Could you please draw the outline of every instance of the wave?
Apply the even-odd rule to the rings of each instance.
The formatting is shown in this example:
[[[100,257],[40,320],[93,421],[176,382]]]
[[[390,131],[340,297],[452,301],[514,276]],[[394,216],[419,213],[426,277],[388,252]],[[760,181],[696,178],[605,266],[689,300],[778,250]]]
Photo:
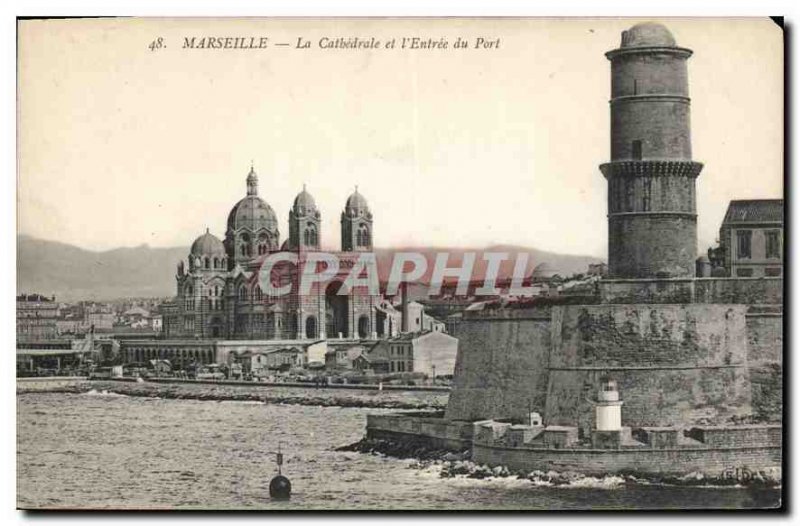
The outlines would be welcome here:
[[[735,489],[755,485],[767,487],[780,487],[780,475],[769,474],[759,475],[756,479],[746,482],[693,473],[680,477],[664,477],[623,474],[610,474],[595,476],[572,472],[543,471],[521,472],[512,472],[502,466],[491,467],[484,465],[479,465],[467,460],[452,461],[418,462],[415,467],[429,473],[438,466],[440,477],[457,480],[476,480],[492,482],[505,479],[515,481],[515,486],[522,483],[538,487],[548,487],[613,490],[635,485],[648,486],[674,486]]]
[[[104,390],[99,391],[95,389],[92,389],[82,394],[90,396],[96,396],[119,397],[128,397],[128,395],[117,393],[112,391]]]

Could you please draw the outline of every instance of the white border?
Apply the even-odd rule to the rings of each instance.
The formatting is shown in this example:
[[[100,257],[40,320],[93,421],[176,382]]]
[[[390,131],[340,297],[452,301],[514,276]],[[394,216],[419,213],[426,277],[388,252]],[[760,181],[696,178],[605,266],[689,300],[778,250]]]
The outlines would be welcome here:
[[[16,84],[16,16],[364,16],[602,16],[606,17],[745,16],[784,15],[794,31],[793,38],[797,38],[798,2],[787,0],[704,2],[696,0],[629,2],[618,0],[581,0],[525,4],[510,0],[463,0],[458,2],[401,0],[379,1],[334,0],[278,1],[266,5],[250,0],[208,1],[150,0],[113,2],[96,0],[40,0],[24,1],[13,0],[0,5],[0,64],[4,73],[0,78],[0,158],[4,176],[0,180],[0,222],[0,240],[3,256],[0,260],[0,281],[3,285],[0,306],[2,351],[6,356],[3,369],[3,393],[6,397],[0,417],[7,431],[2,434],[3,470],[0,488],[0,506],[4,525],[34,519],[16,511],[16,438],[9,428],[15,420],[15,400],[14,363],[9,357],[15,347],[14,298],[16,288],[16,248],[15,186],[16,116],[15,96]],[[317,520],[329,522],[412,520],[431,523],[497,520],[486,515],[425,517],[402,515],[392,517],[354,516],[281,517],[275,514],[266,516],[215,516],[209,520],[196,516],[175,515],[168,517],[120,515],[112,519],[138,523],[158,524],[176,520],[221,523],[226,520],[291,521],[296,523]],[[624,521],[679,520],[683,523],[764,519],[750,514],[719,516],[669,516],[649,517],[614,515],[570,515],[557,521],[562,524],[585,519],[608,524]],[[108,517],[60,516],[35,517],[37,524],[61,521],[77,522],[113,520]],[[504,521],[556,521],[559,516],[503,516]],[[797,508],[797,480],[792,477],[790,502]],[[786,326],[800,327],[800,314],[791,308],[791,320]],[[792,370],[784,372],[792,379],[800,377],[796,372],[799,357],[791,360]],[[789,244],[792,261],[796,261],[794,227]],[[797,406],[799,389],[794,387],[788,409]],[[793,459],[797,456],[798,441],[793,435],[790,439]],[[792,204],[791,211],[795,213],[800,206],[792,193],[787,198]],[[791,71],[797,68],[797,54],[790,49]],[[797,153],[797,134],[787,146]],[[791,115],[786,115],[794,124],[797,109],[796,100]],[[792,299],[798,296],[797,280],[793,281]],[[786,173],[795,173],[793,164]],[[793,354],[794,349],[786,349],[787,354]],[[783,521],[790,520],[786,516],[777,519]]]

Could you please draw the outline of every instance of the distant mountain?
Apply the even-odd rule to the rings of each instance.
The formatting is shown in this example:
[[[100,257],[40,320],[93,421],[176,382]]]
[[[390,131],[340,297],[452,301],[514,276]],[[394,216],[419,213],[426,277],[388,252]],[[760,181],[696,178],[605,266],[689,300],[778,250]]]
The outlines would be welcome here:
[[[153,248],[146,245],[130,248],[121,248],[99,252],[87,250],[68,244],[37,239],[23,235],[17,237],[17,292],[37,292],[47,295],[56,294],[57,300],[72,301],[83,299],[110,300],[125,297],[153,297],[174,295],[176,263],[188,255],[188,248]]]
[[[98,252],[87,250],[68,244],[20,235],[17,239],[17,292],[55,294],[58,300],[73,301],[84,299],[111,300],[126,297],[151,297],[172,296],[175,291],[175,276],[176,264],[187,256],[189,247],[154,248],[144,245]],[[420,281],[429,281],[437,253],[446,252],[450,254],[449,266],[459,265],[465,252],[478,252],[472,277],[483,277],[487,264],[481,253],[504,252],[511,254],[510,260],[500,266],[499,278],[510,277],[517,253],[529,253],[526,275],[538,264],[547,263],[556,271],[565,276],[586,271],[588,264],[602,261],[596,257],[558,254],[532,248],[507,245],[499,245],[482,249],[461,249],[430,247],[377,248],[376,252],[381,280],[388,276],[393,254],[399,252],[415,252],[424,254],[428,263],[427,271]]]

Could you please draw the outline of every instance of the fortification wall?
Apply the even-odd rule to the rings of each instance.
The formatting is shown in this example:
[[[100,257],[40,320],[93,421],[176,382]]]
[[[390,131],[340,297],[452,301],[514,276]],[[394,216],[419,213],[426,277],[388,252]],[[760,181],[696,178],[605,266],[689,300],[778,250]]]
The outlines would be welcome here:
[[[493,466],[505,466],[511,470],[529,471],[538,470],[574,471],[597,475],[625,472],[666,475],[681,475],[693,472],[701,472],[713,476],[722,476],[726,473],[742,467],[753,472],[779,469],[781,465],[782,426],[706,426],[690,429],[685,434],[692,439],[689,444],[660,446],[642,444],[604,449],[585,447],[569,447],[565,448],[543,447],[539,444],[516,443],[510,446],[507,436],[512,428],[492,422],[475,423],[476,430],[473,434],[472,461]]]
[[[599,476],[616,473],[636,473],[680,476],[693,472],[701,472],[713,477],[738,469],[745,468],[753,472],[779,470],[781,465],[781,446],[769,447],[757,446],[740,448],[654,449],[649,448],[622,450],[535,449],[488,446],[474,444],[472,451],[473,462],[493,466],[505,466],[513,471],[572,471]]]
[[[533,411],[540,411],[545,405],[548,376],[547,365],[549,361],[550,341],[550,306],[527,309],[506,309],[493,313],[484,313],[469,317],[459,324],[455,336],[460,340],[455,369],[453,386],[446,410],[446,418],[452,420],[479,420],[489,418],[507,418],[523,420]]]
[[[747,416],[751,410],[751,391],[746,366],[745,306],[739,305],[594,305],[553,307],[549,381],[544,418],[548,425],[577,425],[587,432],[594,424],[594,401],[601,376],[609,374],[618,382],[624,403],[622,410],[623,423],[630,426],[687,426],[696,422],[723,423],[733,416]]]
[[[783,397],[783,370],[782,366],[783,336],[783,316],[781,312],[776,312],[772,309],[751,307],[746,315],[748,348],[748,369],[751,383],[753,412],[756,417],[768,421],[778,421],[782,419]]]
[[[412,441],[433,449],[447,449],[453,451],[462,451],[471,447],[473,431],[473,425],[469,422],[456,422],[433,416],[419,416],[404,414],[375,415],[369,414],[367,418],[367,438],[391,440],[401,442]]]
[[[599,281],[600,299],[602,303],[618,304],[641,303],[692,303],[715,304],[772,305],[783,305],[783,277],[764,277],[760,278],[691,278],[619,280],[613,279]]]

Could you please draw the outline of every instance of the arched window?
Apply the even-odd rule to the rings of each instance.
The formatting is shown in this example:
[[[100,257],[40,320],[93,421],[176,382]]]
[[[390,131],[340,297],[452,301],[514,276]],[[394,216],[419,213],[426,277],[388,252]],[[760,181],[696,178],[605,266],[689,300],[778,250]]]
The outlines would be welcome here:
[[[368,247],[370,244],[370,236],[368,227],[366,225],[362,225],[358,227],[357,236],[357,246],[364,247]]]
[[[369,317],[365,315],[361,315],[358,321],[358,334],[360,338],[367,338],[369,334]]]
[[[210,261],[208,257],[204,257],[204,267],[205,269],[209,269],[210,267]]]
[[[317,328],[317,320],[315,316],[308,316],[306,320],[305,329],[305,336],[309,339],[313,339],[318,337]]]
[[[246,301],[247,299],[247,290],[245,286],[246,285],[241,285],[239,289],[239,300],[242,301]]]
[[[318,240],[316,229],[313,224],[309,223],[304,231],[304,245],[309,246],[317,246]]]
[[[259,302],[263,300],[263,293],[261,288],[257,285],[254,292],[254,297],[255,301]]]
[[[218,269],[220,265],[220,261],[219,258],[215,257],[213,260],[213,267],[214,269]]]

